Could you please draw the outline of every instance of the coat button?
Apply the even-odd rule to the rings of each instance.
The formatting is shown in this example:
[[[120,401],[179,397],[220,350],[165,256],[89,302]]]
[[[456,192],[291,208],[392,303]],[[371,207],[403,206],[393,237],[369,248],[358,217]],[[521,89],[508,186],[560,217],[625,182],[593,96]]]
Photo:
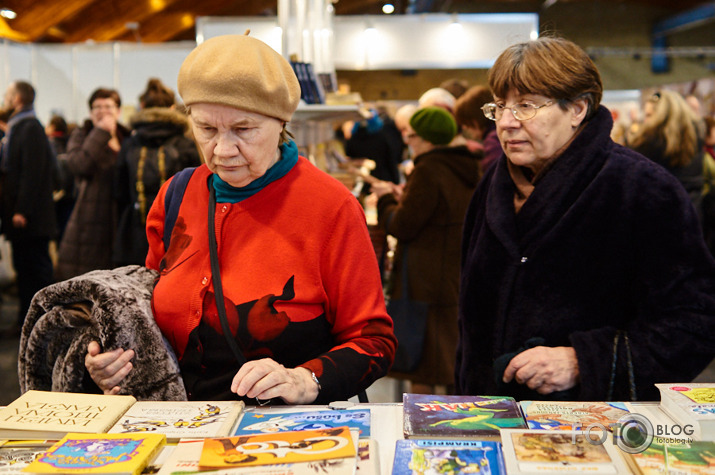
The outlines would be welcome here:
[[[208,282],[208,278],[206,277],[204,277],[201,282],[202,282],[203,285],[206,285]]]
[[[527,262],[528,261],[528,257],[521,257],[520,261],[522,264]]]
[[[221,211],[225,213],[226,212],[228,208],[227,205],[223,205],[222,209]]]

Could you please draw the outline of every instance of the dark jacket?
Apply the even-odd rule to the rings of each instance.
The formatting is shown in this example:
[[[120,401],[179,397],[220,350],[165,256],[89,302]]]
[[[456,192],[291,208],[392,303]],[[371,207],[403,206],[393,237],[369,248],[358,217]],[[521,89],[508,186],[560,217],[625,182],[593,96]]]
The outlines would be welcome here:
[[[79,127],[71,134],[66,155],[68,167],[76,178],[78,186],[78,195],[60,245],[56,276],[58,280],[64,280],[92,270],[113,268],[112,255],[113,242],[116,231],[116,207],[113,195],[113,188],[117,154],[109,147],[110,133],[93,125],[91,121],[86,121],[83,127]],[[117,124],[117,136],[120,142],[129,135],[129,129]]]
[[[715,264],[704,243],[695,212],[683,188],[669,172],[635,152],[611,141],[612,118],[603,106],[539,182],[517,216],[514,211],[514,185],[508,172],[505,155],[488,171],[475,194],[466,217],[463,250],[459,316],[460,336],[456,366],[457,391],[462,394],[495,394],[510,395],[522,399],[546,399],[522,386],[499,387],[491,364],[499,356],[520,350],[531,337],[542,337],[546,346],[572,346],[577,353],[581,381],[568,397],[581,400],[606,400],[609,392],[615,335],[619,329],[628,333],[637,399],[660,400],[654,383],[691,381],[715,356]],[[611,398],[619,401],[629,399],[628,359],[625,342],[620,342]]]
[[[133,129],[132,135],[122,143],[122,147],[118,156],[115,192],[119,215],[117,234],[114,243],[113,259],[115,267],[132,264],[144,265],[148,249],[148,244],[145,227],[146,215],[154,200],[161,185],[169,178],[182,169],[202,164],[199,154],[193,141],[185,135],[188,129],[188,122],[185,115],[168,108],[148,108],[137,113],[130,122]],[[140,181],[143,189],[141,195],[137,190]],[[144,164],[139,171],[142,154]]]
[[[380,224],[387,232],[399,240],[390,281],[390,296],[395,299],[402,295],[403,253],[406,245],[408,249],[407,263],[410,298],[429,303],[426,337],[423,356],[418,368],[408,375],[392,372],[393,376],[408,378],[414,382],[425,384],[453,384],[454,351],[457,341],[457,314],[460,250],[462,227],[466,210],[479,178],[479,155],[472,154],[465,146],[436,148],[415,158],[415,167],[406,184],[403,197],[398,205],[392,194],[383,196],[378,203],[378,217]]]
[[[52,193],[56,174],[56,161],[42,124],[35,117],[29,117],[16,123],[13,127],[3,165],[2,204],[2,231],[9,240],[21,239],[31,237],[54,238],[57,231]],[[27,225],[23,228],[12,227],[12,216],[17,213],[22,214],[27,220]]]

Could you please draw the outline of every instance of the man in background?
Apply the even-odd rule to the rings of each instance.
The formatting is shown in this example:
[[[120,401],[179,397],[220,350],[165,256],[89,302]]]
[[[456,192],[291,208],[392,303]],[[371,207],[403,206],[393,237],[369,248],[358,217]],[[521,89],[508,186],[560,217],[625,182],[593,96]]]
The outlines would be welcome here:
[[[56,220],[52,192],[53,192],[56,161],[43,126],[35,116],[34,107],[35,91],[32,85],[23,81],[15,81],[9,85],[4,97],[4,109],[11,111],[0,155],[0,174],[2,178],[0,230],[11,243],[13,266],[16,272],[19,306],[17,325],[8,330],[10,337],[19,334],[31,301],[35,293],[53,282],[53,267],[49,252],[49,243],[56,233]]]

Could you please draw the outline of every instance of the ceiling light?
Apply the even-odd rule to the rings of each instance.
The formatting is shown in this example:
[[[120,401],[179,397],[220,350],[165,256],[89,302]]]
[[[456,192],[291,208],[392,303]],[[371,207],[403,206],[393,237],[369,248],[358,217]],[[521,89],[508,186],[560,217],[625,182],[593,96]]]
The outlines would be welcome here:
[[[0,9],[0,16],[11,20],[16,18],[17,15],[16,12],[8,8],[4,8]]]
[[[382,12],[385,14],[392,14],[395,10],[395,6],[390,3],[385,3],[382,8]]]

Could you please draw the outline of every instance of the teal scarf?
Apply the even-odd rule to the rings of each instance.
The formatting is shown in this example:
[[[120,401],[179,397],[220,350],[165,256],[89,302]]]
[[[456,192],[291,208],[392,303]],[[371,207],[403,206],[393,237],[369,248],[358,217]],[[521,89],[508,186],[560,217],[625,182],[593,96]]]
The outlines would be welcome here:
[[[293,140],[280,145],[281,157],[277,163],[267,170],[265,174],[244,187],[234,187],[224,181],[216,174],[212,175],[214,188],[216,195],[216,201],[222,203],[237,203],[246,199],[252,196],[264,188],[269,184],[285,176],[296,164],[299,156],[297,146]]]

